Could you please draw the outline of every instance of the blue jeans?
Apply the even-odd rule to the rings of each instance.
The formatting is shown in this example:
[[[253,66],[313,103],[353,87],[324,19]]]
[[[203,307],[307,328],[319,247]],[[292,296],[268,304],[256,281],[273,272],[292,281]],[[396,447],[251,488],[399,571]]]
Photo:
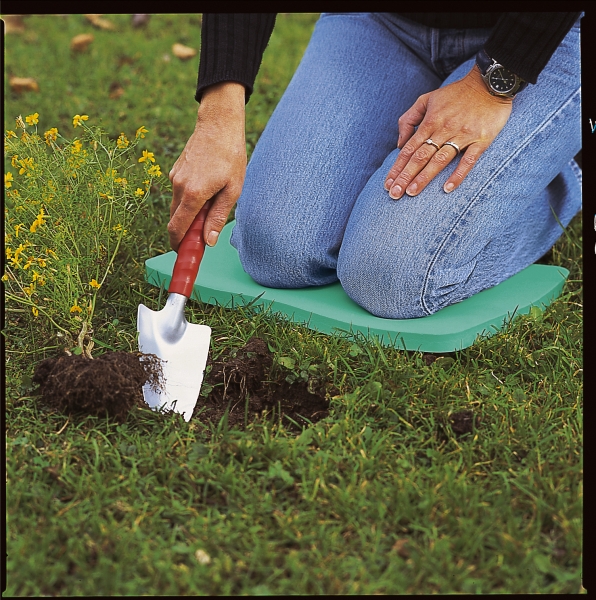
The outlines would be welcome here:
[[[490,34],[490,29],[432,29],[392,14],[322,14],[297,71],[258,141],[248,166],[244,188],[238,203],[232,241],[246,272],[261,285],[276,288],[296,288],[328,284],[339,280],[348,296],[375,316],[400,319],[426,316],[503,281],[536,261],[550,249],[581,206],[581,171],[572,158],[581,149],[579,20],[561,43],[535,85],[530,85],[514,99],[510,120],[459,187],[448,195],[441,188],[460,160],[455,158],[418,196],[392,200],[384,188],[384,180],[397,155],[398,119],[422,94],[462,78],[474,65],[475,55]]]

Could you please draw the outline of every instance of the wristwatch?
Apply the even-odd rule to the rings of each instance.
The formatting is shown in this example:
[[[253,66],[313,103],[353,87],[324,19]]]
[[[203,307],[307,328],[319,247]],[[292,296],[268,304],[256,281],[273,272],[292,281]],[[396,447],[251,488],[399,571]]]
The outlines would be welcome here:
[[[490,57],[482,48],[476,55],[476,63],[488,90],[492,95],[509,98],[514,98],[516,94],[523,90],[527,86],[527,82]]]

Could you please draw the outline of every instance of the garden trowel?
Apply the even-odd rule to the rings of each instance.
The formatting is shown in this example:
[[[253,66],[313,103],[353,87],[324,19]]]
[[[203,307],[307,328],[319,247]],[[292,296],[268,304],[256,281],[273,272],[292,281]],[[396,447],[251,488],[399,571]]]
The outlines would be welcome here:
[[[205,242],[203,232],[204,223],[212,202],[210,199],[201,209],[180,244],[168,291],[169,295],[165,307],[159,311],[154,311],[141,304],[139,305],[137,323],[139,351],[145,354],[154,354],[162,361],[162,385],[157,390],[148,383],[143,386],[144,400],[153,409],[169,409],[181,414],[187,422],[191,419],[200,391],[209,351],[211,328],[205,325],[191,324],[184,317],[184,306],[191,295],[205,248]]]

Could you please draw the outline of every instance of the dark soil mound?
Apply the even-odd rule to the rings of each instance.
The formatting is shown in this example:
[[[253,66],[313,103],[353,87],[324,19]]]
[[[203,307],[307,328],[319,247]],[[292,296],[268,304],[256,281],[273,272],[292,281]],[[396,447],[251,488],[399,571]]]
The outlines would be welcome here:
[[[472,410],[462,410],[451,415],[449,420],[452,430],[456,435],[460,435],[474,432],[474,427],[478,427],[480,423],[480,417],[474,414]]]
[[[116,352],[108,352],[96,358],[90,359],[82,355],[61,356],[44,360],[37,365],[33,377],[33,382],[37,383],[44,403],[51,407],[67,413],[81,413],[102,416],[107,415],[123,421],[135,404],[144,404],[142,388],[147,381],[154,386],[159,386],[161,372],[160,361],[155,356],[138,353]]]
[[[273,357],[266,344],[261,338],[252,337],[245,346],[226,358],[214,362],[208,361],[212,371],[205,377],[205,383],[213,387],[207,398],[199,397],[194,417],[203,422],[218,422],[228,409],[228,426],[242,428],[249,422],[261,417],[280,419],[288,429],[297,429],[328,416],[329,402],[321,389],[310,392],[305,381],[296,381],[291,384],[286,381],[269,381]],[[292,421],[299,423],[299,428]]]

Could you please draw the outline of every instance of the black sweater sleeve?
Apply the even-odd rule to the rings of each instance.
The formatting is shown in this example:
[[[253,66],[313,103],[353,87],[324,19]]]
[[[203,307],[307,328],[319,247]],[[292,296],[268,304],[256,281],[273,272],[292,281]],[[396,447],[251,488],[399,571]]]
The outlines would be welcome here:
[[[485,27],[497,21],[485,45],[485,50],[490,56],[528,82],[536,84],[539,74],[581,13],[533,12],[514,13],[490,14],[435,13],[401,13],[408,17],[432,27]],[[264,52],[274,27],[276,13],[232,13],[220,14],[204,13],[202,21],[202,36],[198,79],[195,99],[200,102],[204,89],[210,85],[224,81],[238,81],[246,87],[246,103],[249,100]]]
[[[579,12],[567,13],[548,12],[544,13],[526,12],[517,13],[503,13],[493,30],[484,47],[487,54],[526,81],[535,84],[539,74],[546,65],[554,52],[580,15]]]
[[[275,23],[276,13],[230,13],[222,14],[204,13],[202,17],[200,63],[195,99],[200,102],[204,88],[223,81],[237,81],[246,87],[246,101],[247,103],[253,90],[254,82],[261,63],[263,54],[271,35]]]

